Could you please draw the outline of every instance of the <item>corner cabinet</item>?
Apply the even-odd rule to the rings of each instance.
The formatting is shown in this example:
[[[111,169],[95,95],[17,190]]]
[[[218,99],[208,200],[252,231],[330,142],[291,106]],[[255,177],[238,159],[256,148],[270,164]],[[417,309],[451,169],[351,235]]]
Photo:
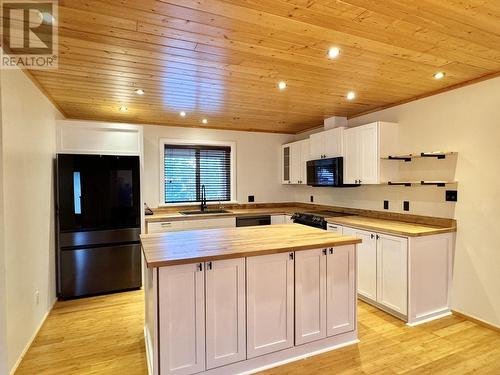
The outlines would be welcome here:
[[[381,161],[381,155],[397,153],[398,135],[398,124],[385,122],[375,122],[370,124],[347,129],[344,132],[344,183],[355,184],[378,184],[382,181],[388,181],[397,177],[397,167],[392,164]]]
[[[309,144],[309,139],[299,141],[283,145],[282,150],[281,162],[282,168],[282,184],[300,184],[305,185],[307,182],[307,175],[306,170],[307,162],[310,158],[309,153],[310,149]]]
[[[343,235],[353,236],[363,240],[358,246],[357,257],[357,271],[358,279],[357,288],[359,298],[379,308],[396,316],[412,325],[450,313],[450,306],[449,299],[451,286],[453,250],[455,233],[447,233],[417,237],[402,237],[343,226]]]

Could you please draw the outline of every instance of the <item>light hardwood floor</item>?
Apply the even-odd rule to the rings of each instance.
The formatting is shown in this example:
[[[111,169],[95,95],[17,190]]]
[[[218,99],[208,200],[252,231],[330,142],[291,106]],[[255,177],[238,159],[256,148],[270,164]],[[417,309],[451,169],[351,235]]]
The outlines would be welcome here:
[[[305,374],[452,374],[500,374],[500,334],[461,317],[451,316],[413,328],[408,327],[402,322],[360,301],[359,306],[359,334],[361,343],[266,371],[264,375]],[[143,337],[143,291],[137,291],[98,297],[57,303],[15,375],[72,374],[96,374],[147,375]]]

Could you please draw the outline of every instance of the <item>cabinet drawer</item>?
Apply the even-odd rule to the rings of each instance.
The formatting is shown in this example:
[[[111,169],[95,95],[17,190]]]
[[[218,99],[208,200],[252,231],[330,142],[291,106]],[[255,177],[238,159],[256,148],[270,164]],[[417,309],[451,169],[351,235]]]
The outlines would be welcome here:
[[[343,234],[343,227],[340,225],[328,223],[327,226],[327,231],[335,232],[339,234]]]
[[[183,230],[187,230],[206,229],[220,228],[235,227],[236,225],[236,219],[233,217],[225,218],[217,218],[209,219],[193,220],[185,221],[184,224]]]
[[[173,221],[169,222],[158,222],[148,223],[148,234],[154,233],[158,233],[172,231],[178,231],[183,229],[184,223],[185,222],[179,221]]]

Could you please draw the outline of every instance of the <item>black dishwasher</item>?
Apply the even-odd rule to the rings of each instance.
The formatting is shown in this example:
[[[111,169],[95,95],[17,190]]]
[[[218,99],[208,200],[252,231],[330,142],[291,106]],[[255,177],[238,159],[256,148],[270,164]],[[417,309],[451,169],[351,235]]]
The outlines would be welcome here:
[[[253,216],[237,217],[236,220],[236,227],[261,226],[259,225],[270,225],[271,223],[271,219],[270,215],[265,215],[263,216]]]

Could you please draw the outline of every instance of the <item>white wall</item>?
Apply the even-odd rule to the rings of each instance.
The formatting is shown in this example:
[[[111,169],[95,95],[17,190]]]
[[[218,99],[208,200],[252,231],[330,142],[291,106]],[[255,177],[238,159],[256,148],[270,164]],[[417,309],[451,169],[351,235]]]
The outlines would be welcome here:
[[[457,204],[444,201],[444,188],[426,187],[399,187],[373,186],[348,189],[312,188],[299,188],[295,190],[295,199],[299,201],[309,201],[309,195],[313,194],[316,202],[337,205],[382,210],[383,199],[391,201],[391,211],[402,211],[402,200],[410,200],[411,213],[417,214],[457,218],[458,225],[452,297],[452,308],[500,327],[500,247],[496,235],[500,221],[500,175],[499,171],[500,159],[500,77],[469,86],[350,120],[349,125],[354,126],[377,121],[391,121],[400,123],[400,151],[404,153],[439,150],[458,151],[458,158],[444,161],[427,161],[411,162],[416,174],[438,168],[437,174],[441,174],[444,178],[455,178],[458,182],[458,200]],[[402,165],[407,172],[410,165]]]
[[[3,172],[3,153],[0,148],[0,374],[4,374],[7,373],[7,343],[6,320],[6,290],[5,285],[6,281],[5,274],[5,251],[4,228],[4,216],[3,183],[4,179]],[[0,145],[2,144],[2,109],[0,104]],[[1,85],[0,85],[0,102],[1,104]],[[2,78],[0,73],[0,83]]]
[[[144,177],[144,198],[149,207],[158,207],[160,184],[159,179],[160,167],[159,138],[199,140],[236,141],[236,181],[237,199],[239,203],[246,203],[248,195],[255,195],[255,203],[270,202],[285,202],[292,198],[294,192],[281,185],[281,159],[280,146],[293,139],[293,135],[263,133],[176,127],[152,126],[144,126],[144,162],[145,166]]]
[[[17,70],[3,70],[1,74],[2,106],[2,141],[4,208],[5,220],[4,224],[6,296],[7,341],[8,347],[7,366],[10,371],[16,364],[55,301],[55,284],[54,199],[53,160],[55,153],[55,119],[61,115],[48,100],[22,72]],[[34,291],[39,290],[39,305],[35,304]]]

